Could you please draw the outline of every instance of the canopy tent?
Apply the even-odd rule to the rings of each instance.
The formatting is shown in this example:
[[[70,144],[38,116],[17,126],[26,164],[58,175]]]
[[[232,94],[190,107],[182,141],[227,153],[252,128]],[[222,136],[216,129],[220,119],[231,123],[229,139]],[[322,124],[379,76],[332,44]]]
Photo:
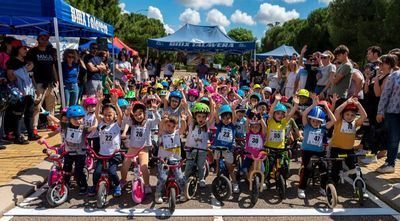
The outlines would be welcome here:
[[[196,25],[186,24],[174,33],[165,37],[152,39],[148,39],[148,47],[157,49],[161,50],[174,51],[201,52],[226,52],[239,54],[243,54],[247,52],[255,50],[256,46],[256,41],[244,42],[237,42],[232,39],[221,31],[217,26],[202,26]]]
[[[29,35],[39,35],[39,33],[45,31],[56,37],[58,62],[58,69],[60,81],[62,106],[65,106],[65,99],[63,87],[62,72],[60,53],[59,36],[70,37],[113,37],[113,27],[110,25],[101,21],[93,16],[73,7],[62,0],[2,0],[0,10],[0,34]]]
[[[268,57],[281,58],[286,55],[290,56],[290,57],[294,54],[295,54],[299,55],[295,49],[292,46],[282,45],[281,46],[271,51],[259,54],[256,54],[256,57],[260,59],[264,59]]]
[[[119,38],[115,37],[113,43],[109,41],[108,42],[108,48],[109,52],[112,52],[113,48],[115,53],[119,53],[123,48],[127,48],[126,49],[131,56],[137,56],[138,54],[138,52],[134,50],[121,41]],[[89,49],[91,43],[96,43],[96,40],[92,40],[88,42],[79,46],[79,50],[85,50]]]

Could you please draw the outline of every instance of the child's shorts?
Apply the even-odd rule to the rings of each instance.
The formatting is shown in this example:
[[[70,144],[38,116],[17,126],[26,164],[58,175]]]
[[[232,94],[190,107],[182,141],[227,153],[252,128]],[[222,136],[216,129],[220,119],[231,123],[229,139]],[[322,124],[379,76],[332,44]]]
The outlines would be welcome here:
[[[224,158],[226,163],[229,164],[233,164],[234,160],[233,154],[232,152],[228,150],[224,150],[223,152],[222,150],[222,155]],[[219,159],[221,151],[219,151],[215,150],[213,154],[214,155],[214,159],[217,160]]]

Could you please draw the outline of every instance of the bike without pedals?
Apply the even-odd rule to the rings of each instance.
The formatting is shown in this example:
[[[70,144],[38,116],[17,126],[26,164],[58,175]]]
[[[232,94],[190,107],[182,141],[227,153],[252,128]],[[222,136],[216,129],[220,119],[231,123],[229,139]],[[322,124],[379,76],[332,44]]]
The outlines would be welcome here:
[[[212,192],[214,196],[217,200],[222,202],[223,201],[228,199],[232,194],[232,184],[229,178],[229,172],[224,159],[223,155],[223,151],[225,151],[229,149],[225,147],[212,147],[214,148],[210,148],[215,151],[219,151],[218,167],[217,174],[212,183]]]
[[[133,178],[131,182],[131,190],[132,200],[136,203],[141,203],[144,199],[145,197],[144,182],[139,162],[138,161],[138,156],[140,152],[145,148],[143,147],[136,153],[138,154],[128,154],[124,152],[122,152],[123,157],[127,159],[130,159],[133,163]]]
[[[196,193],[198,186],[199,181],[198,172],[197,162],[198,158],[198,153],[199,151],[203,151],[207,152],[209,150],[205,149],[197,148],[192,147],[184,149],[188,152],[196,151],[196,155],[194,159],[188,159],[185,161],[193,161],[194,163],[193,168],[192,166],[190,174],[187,178],[187,180],[185,186],[185,195],[188,200],[192,199]],[[204,179],[206,179],[207,175],[207,166],[208,162],[209,161],[205,160],[204,171]]]

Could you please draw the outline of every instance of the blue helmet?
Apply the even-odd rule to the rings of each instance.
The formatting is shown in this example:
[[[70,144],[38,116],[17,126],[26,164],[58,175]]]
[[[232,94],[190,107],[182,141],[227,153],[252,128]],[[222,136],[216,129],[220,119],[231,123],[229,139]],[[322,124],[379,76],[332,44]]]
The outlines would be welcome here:
[[[67,114],[67,118],[80,117],[84,117],[85,115],[85,111],[83,107],[79,105],[72,105],[74,106],[70,106],[67,111],[66,116]]]
[[[240,88],[240,89],[244,91],[249,91],[250,89],[250,87],[246,85],[245,85]]]
[[[247,110],[245,105],[241,104],[239,104],[237,105],[235,110],[238,111],[246,111]]]
[[[176,91],[172,91],[169,96],[169,98],[175,97],[179,99],[180,101],[183,97],[182,94],[180,91],[174,90]]]
[[[118,106],[121,108],[126,108],[129,104],[129,102],[125,99],[122,98],[118,99]]]
[[[251,94],[250,97],[250,98],[254,97],[258,99],[258,101],[261,101],[261,95],[259,93],[255,93],[255,92]]]
[[[326,115],[326,114],[320,107],[316,106],[317,107],[312,108],[308,114],[308,118],[314,119],[322,122],[325,121]]]
[[[162,81],[161,84],[163,87],[169,87],[169,83],[166,81]]]
[[[280,111],[287,112],[287,110],[286,106],[279,102],[274,108],[274,112]]]
[[[238,90],[237,93],[239,96],[243,98],[245,96],[245,92],[242,90]]]
[[[229,105],[225,104],[221,106],[219,110],[219,115],[221,115],[225,113],[231,113],[232,115],[232,109]]]

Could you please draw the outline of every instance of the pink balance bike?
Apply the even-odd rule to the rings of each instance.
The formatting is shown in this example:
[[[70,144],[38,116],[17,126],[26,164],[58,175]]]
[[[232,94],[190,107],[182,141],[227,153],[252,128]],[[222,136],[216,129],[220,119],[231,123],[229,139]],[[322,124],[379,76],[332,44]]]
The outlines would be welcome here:
[[[129,154],[122,152],[122,154],[126,159],[130,159],[133,163],[133,178],[131,182],[131,188],[132,200],[136,203],[141,203],[144,199],[145,198],[144,181],[142,175],[142,174],[138,160],[138,156],[140,152],[145,148],[143,146],[138,152],[137,154]]]

